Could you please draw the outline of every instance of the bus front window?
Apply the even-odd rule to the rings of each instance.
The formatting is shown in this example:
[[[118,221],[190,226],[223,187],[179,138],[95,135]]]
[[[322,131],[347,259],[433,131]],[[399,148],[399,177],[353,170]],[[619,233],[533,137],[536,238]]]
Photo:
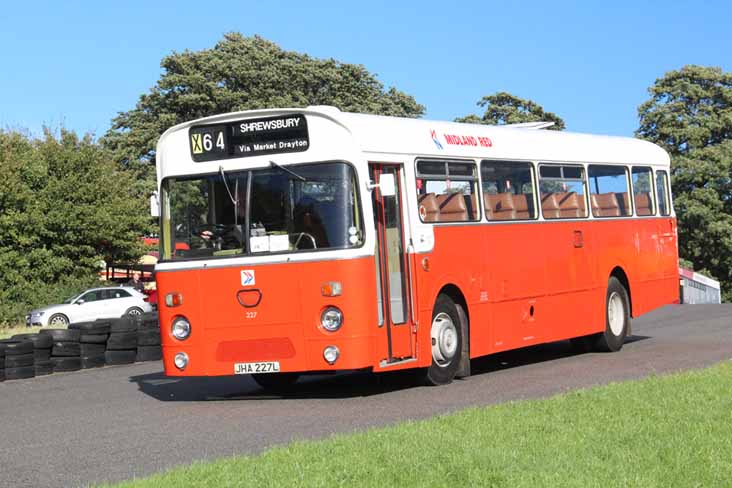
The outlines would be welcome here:
[[[359,204],[355,174],[351,166],[344,163],[319,163],[235,172],[222,172],[202,177],[170,178],[163,183],[164,210],[162,218],[163,251],[164,259],[184,259],[213,256],[230,256],[357,247],[363,242],[363,226]]]

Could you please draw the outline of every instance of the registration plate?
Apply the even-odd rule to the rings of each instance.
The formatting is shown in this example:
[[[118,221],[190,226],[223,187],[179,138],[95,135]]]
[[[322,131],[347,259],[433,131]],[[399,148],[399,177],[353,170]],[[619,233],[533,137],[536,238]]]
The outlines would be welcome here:
[[[234,374],[251,374],[272,373],[276,373],[280,372],[280,364],[276,361],[271,362],[262,362],[240,363],[234,363]]]

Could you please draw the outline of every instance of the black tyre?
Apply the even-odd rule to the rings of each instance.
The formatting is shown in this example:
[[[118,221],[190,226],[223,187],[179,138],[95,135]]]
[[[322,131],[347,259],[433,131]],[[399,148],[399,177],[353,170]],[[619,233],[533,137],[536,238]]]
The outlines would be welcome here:
[[[611,352],[619,351],[622,347],[630,325],[630,311],[629,300],[627,291],[620,281],[616,277],[611,277],[608,283],[605,305],[606,327],[604,332],[596,335],[594,339],[594,348],[600,351]]]
[[[82,358],[86,357],[97,356],[101,355],[103,356],[106,350],[106,344],[96,344],[80,343],[80,355]]]
[[[4,369],[0,369],[0,382],[6,381],[5,380],[5,369],[3,368]]]
[[[61,329],[46,329],[48,330],[43,330],[39,333],[42,335],[50,336],[53,342],[63,341],[74,342],[78,342],[81,334],[79,330]]]
[[[46,335],[42,335],[37,333],[29,333],[27,334],[19,334],[12,336],[11,340],[27,340],[31,341],[36,349],[47,349],[52,347],[52,338]]]
[[[105,366],[106,362],[105,361],[105,355],[103,354],[94,356],[84,357],[81,358],[81,365],[82,369],[87,369]]]
[[[6,369],[33,366],[35,362],[34,353],[27,354],[6,356],[4,365]]]
[[[109,334],[88,334],[82,333],[79,342],[83,344],[102,344],[106,345],[108,340]]]
[[[112,333],[126,332],[137,331],[137,324],[134,318],[128,316],[124,316],[118,319],[113,319],[111,322],[110,329]]]
[[[13,368],[5,368],[5,376],[6,380],[11,380],[26,379],[35,377],[35,367],[31,365],[32,366],[28,366]]]
[[[51,354],[51,350],[50,348],[48,349],[34,349],[34,358],[36,362],[36,363],[41,362],[48,361],[50,358]]]
[[[441,294],[437,298],[433,312],[431,331],[431,340],[432,362],[431,366],[422,372],[422,381],[428,385],[440,385],[449,384],[455,377],[460,366],[463,347],[463,338],[464,332],[467,328],[467,323],[463,323],[464,312],[461,306],[457,304],[447,295]]]
[[[152,312],[148,312],[143,314],[138,323],[138,328],[142,330],[143,329],[159,329],[159,323],[157,313]]]
[[[81,357],[52,357],[50,360],[52,367],[54,373],[58,372],[62,372],[77,371],[81,369]]]
[[[137,342],[138,346],[159,346],[161,343],[161,338],[159,329],[149,328],[151,329],[142,329],[138,331]]]
[[[69,329],[79,330],[82,335],[86,335],[91,334],[95,335],[102,334],[107,334],[110,332],[111,324],[108,322],[86,322],[69,325]]]
[[[162,347],[159,345],[154,345],[150,346],[138,346],[136,358],[136,362],[156,361],[162,359]]]
[[[58,341],[53,343],[53,346],[51,352],[52,357],[76,357],[80,356],[81,350],[79,342],[63,341]]]
[[[134,363],[136,359],[137,351],[135,350],[107,350],[105,353],[105,363],[108,365],[113,365],[130,364]]]
[[[67,316],[59,313],[60,314],[54,314],[49,318],[48,323],[48,327],[68,327],[70,322]]]
[[[19,341],[11,339],[6,339],[1,341],[0,340],[0,344],[4,345],[5,355],[6,357],[18,355],[23,355],[32,353],[34,349],[33,343],[31,341],[23,340]]]
[[[251,375],[253,379],[260,387],[266,391],[278,393],[286,392],[288,390],[296,383],[299,377],[299,373],[269,373],[265,374],[259,374]]]
[[[49,360],[45,360],[47,361],[36,362],[34,366],[35,370],[35,376],[41,376],[48,375],[53,373],[53,363]]]
[[[135,349],[137,346],[137,330],[129,332],[118,332],[110,334],[107,343],[107,350],[126,350]]]

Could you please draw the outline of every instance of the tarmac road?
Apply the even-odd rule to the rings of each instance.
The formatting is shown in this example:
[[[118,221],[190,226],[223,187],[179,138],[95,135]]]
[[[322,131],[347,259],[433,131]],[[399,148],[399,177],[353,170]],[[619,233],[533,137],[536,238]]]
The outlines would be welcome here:
[[[29,380],[0,383],[0,486],[74,486],[139,477],[198,460],[213,459],[236,454],[255,452],[296,439],[321,438],[335,433],[391,424],[402,420],[425,418],[472,406],[487,405],[513,400],[548,396],[572,389],[704,366],[732,358],[732,305],[668,306],[634,321],[634,335],[619,354],[574,354],[567,342],[538,346],[473,361],[473,376],[444,387],[413,387],[401,377],[383,377],[361,373],[307,379],[287,397],[265,396],[249,377],[172,379],[163,376],[159,362],[59,374]]]

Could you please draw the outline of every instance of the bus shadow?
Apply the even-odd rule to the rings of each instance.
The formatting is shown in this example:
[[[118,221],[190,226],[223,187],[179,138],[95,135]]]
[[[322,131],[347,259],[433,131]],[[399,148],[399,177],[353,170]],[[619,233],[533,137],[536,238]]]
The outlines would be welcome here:
[[[374,374],[361,371],[325,375],[306,375],[285,392],[276,394],[263,391],[250,376],[208,377],[166,377],[163,372],[132,376],[129,380],[137,384],[142,393],[164,402],[243,401],[354,398],[386,394],[402,390],[419,388],[413,371]],[[497,371],[566,358],[583,354],[597,354],[579,352],[570,345],[569,340],[504,352],[471,360],[471,376],[483,375]],[[651,338],[647,336],[632,336],[626,340],[626,346]]]

